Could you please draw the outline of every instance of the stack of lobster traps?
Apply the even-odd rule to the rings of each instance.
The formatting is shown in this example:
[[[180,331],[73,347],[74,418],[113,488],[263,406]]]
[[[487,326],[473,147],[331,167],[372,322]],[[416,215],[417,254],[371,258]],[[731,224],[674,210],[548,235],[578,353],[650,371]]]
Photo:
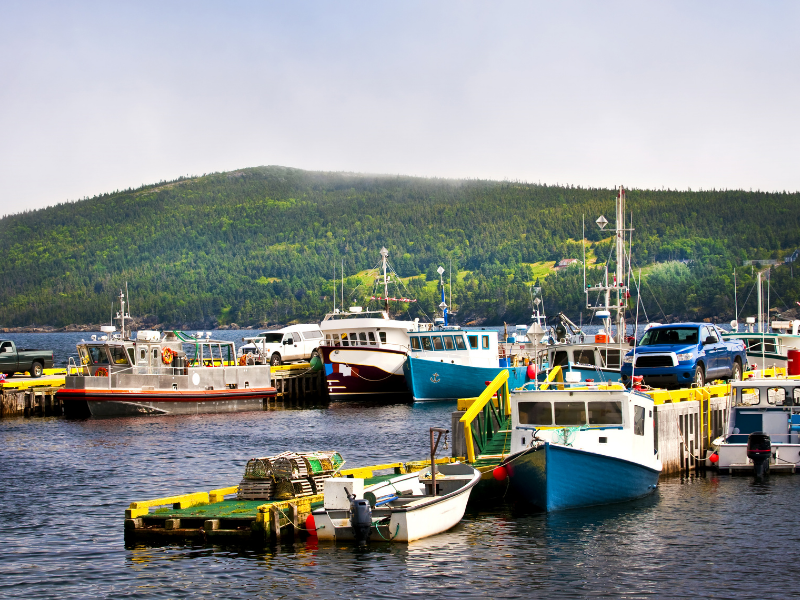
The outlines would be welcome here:
[[[286,500],[323,493],[325,479],[335,476],[344,463],[342,456],[336,451],[327,451],[296,453],[287,451],[275,456],[250,459],[247,464],[244,477],[239,485],[238,500]]]

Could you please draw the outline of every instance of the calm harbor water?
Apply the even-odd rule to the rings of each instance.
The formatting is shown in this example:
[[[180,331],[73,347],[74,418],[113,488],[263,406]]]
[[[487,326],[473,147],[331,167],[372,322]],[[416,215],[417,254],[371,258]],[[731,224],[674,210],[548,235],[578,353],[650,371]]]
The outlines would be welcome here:
[[[0,598],[314,598],[318,597],[573,598],[596,596],[627,598],[784,598],[800,596],[796,582],[800,532],[796,526],[800,476],[774,476],[760,484],[747,477],[716,476],[663,479],[655,495],[632,503],[545,515],[509,505],[469,513],[457,527],[444,534],[407,545],[374,545],[368,549],[304,542],[256,551],[225,547],[171,546],[126,548],[123,541],[123,511],[131,501],[231,485],[240,481],[247,459],[287,450],[336,449],[343,454],[349,467],[425,456],[429,426],[450,426],[451,403],[376,405],[334,403],[316,408],[219,415],[68,421],[61,418],[1,420],[0,430]]]

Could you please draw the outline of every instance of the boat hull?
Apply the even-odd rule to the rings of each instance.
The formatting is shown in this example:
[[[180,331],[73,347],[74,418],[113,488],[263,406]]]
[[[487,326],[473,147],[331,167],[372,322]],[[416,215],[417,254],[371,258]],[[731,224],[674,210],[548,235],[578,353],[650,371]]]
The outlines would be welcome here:
[[[410,400],[411,396],[408,388],[403,370],[403,365],[406,355],[404,351],[381,348],[357,347],[340,347],[320,346],[320,350],[322,357],[329,394],[332,400],[341,400],[362,399],[366,397],[374,397],[393,398],[399,400]]]
[[[527,367],[479,367],[454,364],[415,358],[408,356],[403,367],[408,385],[415,400],[422,401],[454,400],[479,396],[490,382],[502,371],[507,370],[509,374],[508,384],[510,389],[518,388],[530,381],[527,375]]]
[[[276,395],[276,388],[251,388],[244,390],[206,390],[194,392],[168,391],[108,390],[74,389],[62,389],[57,392],[67,417],[107,417],[153,415],[171,415],[238,412],[263,409],[264,400]]]
[[[546,442],[537,448],[531,448],[513,455],[504,461],[514,493],[523,500],[544,511],[553,511],[628,501],[648,495],[656,489],[660,471],[628,460]]]

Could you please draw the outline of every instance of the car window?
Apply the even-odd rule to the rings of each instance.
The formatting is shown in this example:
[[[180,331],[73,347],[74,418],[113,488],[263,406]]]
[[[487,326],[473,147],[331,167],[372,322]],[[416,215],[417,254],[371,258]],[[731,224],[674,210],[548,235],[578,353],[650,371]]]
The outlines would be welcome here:
[[[293,332],[291,333],[294,343],[298,343],[301,342],[301,337],[299,333],[297,332]]]

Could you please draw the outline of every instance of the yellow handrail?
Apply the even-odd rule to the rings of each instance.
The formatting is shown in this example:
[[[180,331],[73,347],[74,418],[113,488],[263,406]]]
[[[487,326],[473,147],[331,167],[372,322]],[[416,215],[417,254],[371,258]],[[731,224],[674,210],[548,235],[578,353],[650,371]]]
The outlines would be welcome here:
[[[541,386],[540,389],[544,390],[548,389],[550,384],[556,380],[556,377],[559,377],[558,381],[563,382],[563,378],[561,366],[557,365],[550,371],[547,377]],[[563,385],[562,385],[560,389],[563,389]]]
[[[486,388],[460,419],[463,424],[467,451],[467,461],[471,463],[475,462],[475,456],[471,424],[487,403],[491,401],[494,395],[501,387],[505,386],[503,392],[503,400],[502,405],[505,409],[506,414],[510,414],[510,400],[506,383],[509,377],[509,370],[502,370]]]

